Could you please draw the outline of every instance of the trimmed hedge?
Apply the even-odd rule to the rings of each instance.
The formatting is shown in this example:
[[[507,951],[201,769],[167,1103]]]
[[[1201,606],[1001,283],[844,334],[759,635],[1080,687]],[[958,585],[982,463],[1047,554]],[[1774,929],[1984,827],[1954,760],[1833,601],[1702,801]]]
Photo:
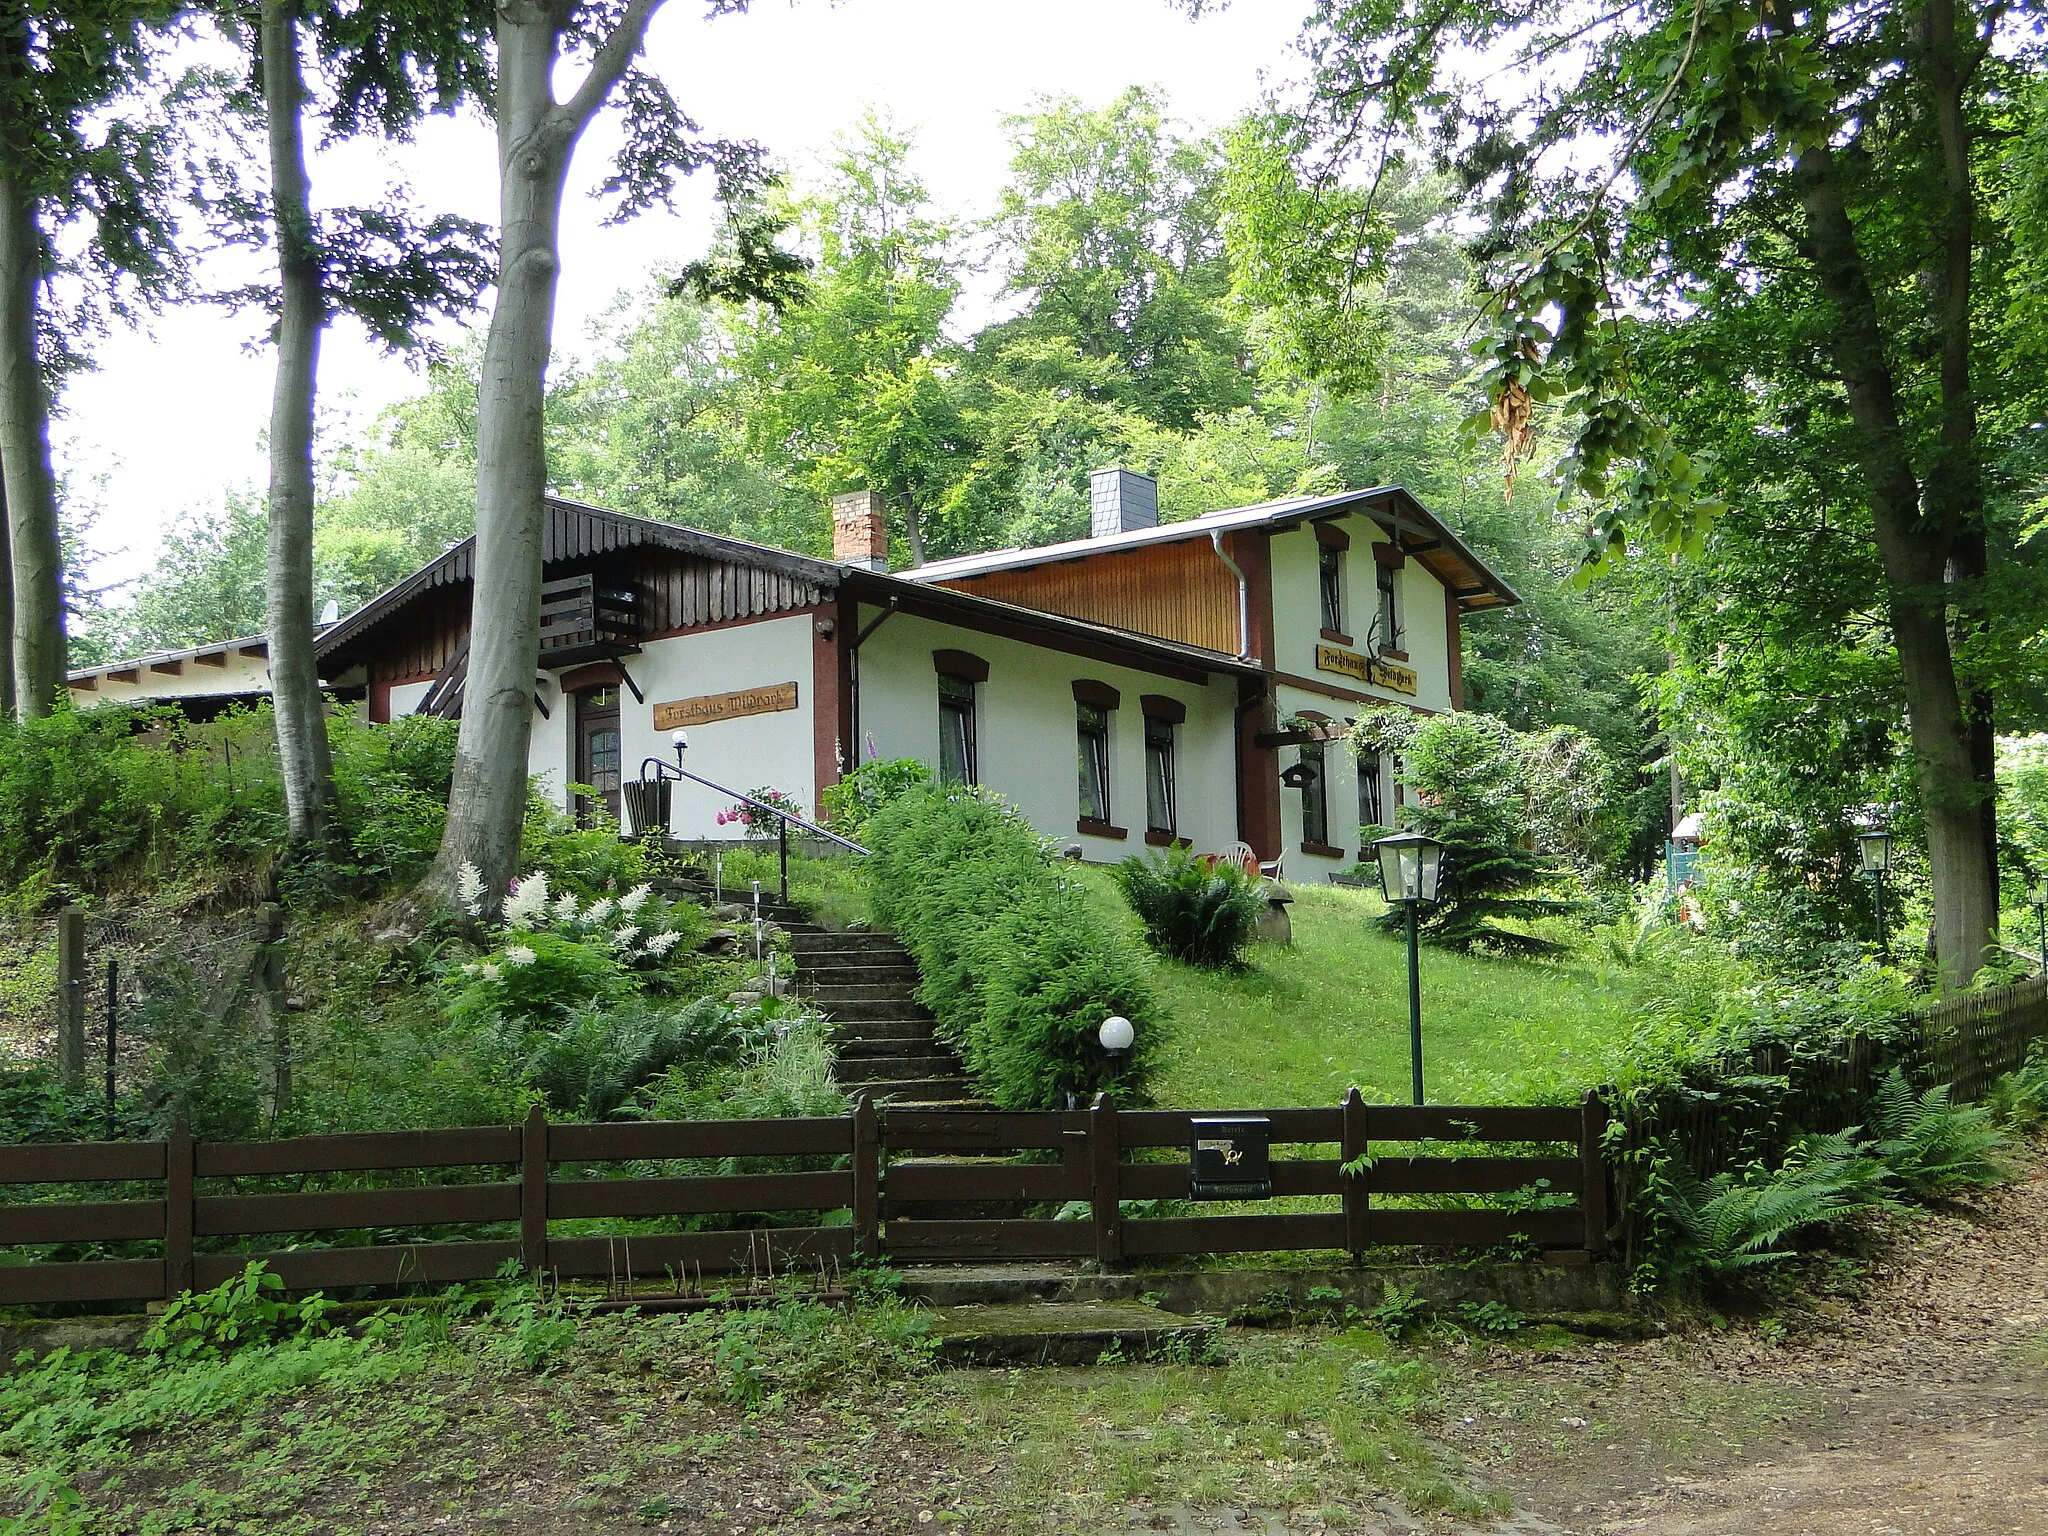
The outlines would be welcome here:
[[[1086,1097],[1109,1088],[1121,1099],[1143,1101],[1164,1044],[1164,1016],[1143,953],[1062,869],[1061,864],[1015,808],[978,789],[949,786],[914,789],[878,813],[868,830],[876,913],[897,933],[922,970],[919,997],[936,1015],[939,1035],[959,1052],[984,1096],[1005,1109],[1063,1108],[1068,1090]],[[1109,1062],[1096,1037],[1102,1020],[1115,1013],[1129,1018],[1137,1029],[1134,1049],[1120,1065]]]

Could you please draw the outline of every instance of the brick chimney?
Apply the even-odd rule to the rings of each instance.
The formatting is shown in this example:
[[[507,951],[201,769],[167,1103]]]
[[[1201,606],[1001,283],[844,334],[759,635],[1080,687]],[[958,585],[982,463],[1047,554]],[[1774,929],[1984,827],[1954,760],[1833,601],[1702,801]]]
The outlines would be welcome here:
[[[833,553],[836,561],[884,573],[889,569],[888,534],[884,500],[878,492],[863,490],[838,495],[832,499]]]
[[[1091,476],[1091,536],[1096,538],[1158,525],[1157,482],[1153,477],[1118,467],[1095,470]]]

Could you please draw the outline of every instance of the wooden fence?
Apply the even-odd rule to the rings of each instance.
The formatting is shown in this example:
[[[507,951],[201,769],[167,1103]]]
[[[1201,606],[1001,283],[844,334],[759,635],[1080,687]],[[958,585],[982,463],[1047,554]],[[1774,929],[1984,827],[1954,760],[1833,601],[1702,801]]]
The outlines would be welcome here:
[[[0,1248],[149,1244],[157,1255],[0,1263],[0,1305],[154,1300],[218,1284],[259,1258],[292,1290],[466,1281],[495,1275],[506,1263],[562,1277],[653,1278],[697,1272],[807,1272],[853,1262],[972,1262],[1057,1257],[1117,1262],[1220,1252],[1532,1244],[1553,1262],[1589,1262],[1607,1247],[1607,1177],[1599,1153],[1605,1113],[1591,1094],[1579,1108],[1367,1106],[1354,1090],[1342,1107],[1248,1111],[1270,1121],[1272,1144],[1306,1150],[1271,1162],[1274,1197],[1323,1196],[1328,1209],[1197,1215],[1127,1215],[1124,1202],[1185,1198],[1191,1171],[1186,1159],[1152,1161],[1156,1149],[1188,1148],[1191,1111],[1120,1111],[1105,1097],[1087,1111],[1032,1113],[878,1111],[864,1098],[846,1118],[554,1125],[537,1108],[522,1126],[339,1135],[256,1143],[165,1141],[0,1146],[0,1186],[116,1185],[123,1198],[0,1203]],[[767,1158],[828,1164],[822,1171],[588,1175],[599,1166]],[[552,1225],[644,1218],[746,1220],[714,1230],[554,1233]],[[402,1169],[466,1181],[308,1191],[277,1186],[322,1175],[382,1175]],[[1559,1143],[1558,1155],[1481,1155],[1486,1142]],[[1428,1207],[1428,1197],[1515,1195],[1507,1204]],[[501,1236],[444,1236],[438,1229],[497,1225]],[[1086,1220],[1043,1214],[1083,1202]],[[330,1247],[338,1233],[367,1234],[369,1241]],[[132,1185],[155,1183],[156,1198],[132,1198]]]

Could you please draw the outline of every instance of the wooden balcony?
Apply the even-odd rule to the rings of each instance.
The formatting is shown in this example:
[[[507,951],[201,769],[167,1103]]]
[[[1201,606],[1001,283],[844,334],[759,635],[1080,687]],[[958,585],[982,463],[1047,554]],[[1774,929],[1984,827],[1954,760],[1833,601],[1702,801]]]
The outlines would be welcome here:
[[[642,626],[638,593],[630,587],[601,582],[597,577],[587,574],[548,581],[541,588],[540,665],[543,669],[555,669],[608,659],[637,651]]]

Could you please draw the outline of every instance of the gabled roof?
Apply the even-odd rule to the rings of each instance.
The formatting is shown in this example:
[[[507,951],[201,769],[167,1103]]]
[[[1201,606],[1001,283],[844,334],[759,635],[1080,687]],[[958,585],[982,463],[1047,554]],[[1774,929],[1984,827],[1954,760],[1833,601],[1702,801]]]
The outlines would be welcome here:
[[[1402,486],[1384,486],[1366,490],[1285,498],[1153,527],[1035,547],[1001,550],[936,561],[903,574],[906,579],[926,583],[942,583],[1050,563],[1085,559],[1092,555],[1252,528],[1284,530],[1287,526],[1355,513],[1370,517],[1457,596],[1464,611],[1518,604],[1520,596]]]
[[[807,606],[845,589],[860,601],[1019,636],[1060,649],[1121,653],[1139,665],[1164,664],[1184,674],[1256,673],[1257,667],[1221,652],[930,585],[909,577],[801,555],[746,541],[549,497],[542,541],[542,567],[632,548],[661,548],[774,573],[797,585]],[[439,588],[466,585],[474,579],[474,535],[456,545],[321,635],[316,652],[324,661],[360,649],[360,642],[415,600]]]
[[[225,669],[231,662],[241,658],[267,660],[267,638],[261,634],[177,649],[158,651],[86,667],[69,669],[66,680],[73,688],[92,689],[98,680],[123,673],[139,673],[152,670],[161,673],[179,673],[186,662]]]

